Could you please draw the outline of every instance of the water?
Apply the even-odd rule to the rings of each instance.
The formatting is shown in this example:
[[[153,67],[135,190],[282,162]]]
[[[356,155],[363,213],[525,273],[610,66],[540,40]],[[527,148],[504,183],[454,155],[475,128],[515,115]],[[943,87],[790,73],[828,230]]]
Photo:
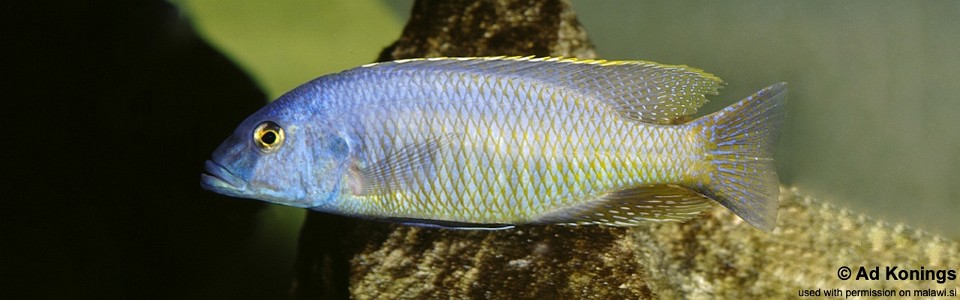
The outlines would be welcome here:
[[[960,111],[960,2],[950,1],[741,1],[736,3],[709,1],[650,2],[618,1],[573,1],[573,6],[604,59],[639,59],[698,67],[724,78],[729,85],[701,111],[713,112],[774,82],[790,82],[788,117],[777,156],[782,183],[797,186],[816,197],[893,222],[902,222],[958,238],[960,229],[954,221],[960,213],[960,192],[952,188],[960,181],[960,123],[952,120]],[[199,31],[253,73],[272,97],[314,77],[371,61],[379,51],[399,36],[412,2],[374,1],[332,2],[297,1],[269,4],[253,1],[177,1],[193,17]],[[295,218],[285,230],[297,225]]]
[[[788,119],[777,154],[782,183],[797,186],[815,196],[890,221],[900,221],[954,237],[960,237],[956,216],[960,215],[960,192],[953,188],[960,182],[960,123],[954,120],[960,113],[960,1],[742,1],[735,3],[711,1],[645,2],[610,2],[574,1],[574,7],[602,57],[614,59],[640,59],[695,66],[717,74],[729,84],[703,111],[712,112],[769,84],[785,80],[790,84]]]

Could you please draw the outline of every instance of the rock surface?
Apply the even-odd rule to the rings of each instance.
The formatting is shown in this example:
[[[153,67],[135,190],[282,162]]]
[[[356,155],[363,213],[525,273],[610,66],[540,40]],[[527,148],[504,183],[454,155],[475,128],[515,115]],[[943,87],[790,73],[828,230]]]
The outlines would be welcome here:
[[[771,233],[756,230],[720,206],[686,223],[651,224],[629,228],[594,226],[522,226],[506,231],[462,231],[411,227],[311,213],[303,227],[293,296],[303,299],[329,298],[386,299],[396,298],[569,299],[703,298],[795,298],[800,289],[914,288],[956,288],[956,281],[941,285],[931,281],[846,281],[836,278],[840,266],[898,266],[902,268],[953,269],[960,267],[960,246],[957,241],[858,215],[803,195],[794,189],[782,188],[777,229]],[[568,4],[561,1],[418,1],[402,37],[382,52],[380,60],[436,56],[545,55],[591,58],[596,54]]]
[[[378,60],[383,61],[407,58],[449,56],[496,56],[500,55],[539,56],[556,56],[594,58],[596,54],[583,28],[579,23],[568,3],[558,0],[525,1],[507,0],[482,0],[478,1],[416,1],[410,19],[398,41],[382,51]]]
[[[956,288],[956,281],[941,285],[931,281],[844,281],[837,278],[838,268],[847,266],[855,270],[860,266],[897,266],[901,268],[957,269],[960,264],[960,246],[957,242],[900,225],[890,224],[853,213],[805,196],[794,190],[783,189],[777,229],[772,234],[756,230],[721,207],[686,223],[653,224],[633,228],[544,226],[523,226],[507,231],[485,232],[416,228],[396,225],[382,226],[368,224],[360,225],[350,233],[354,253],[350,261],[350,293],[357,299],[408,298],[553,299],[717,298],[745,299],[763,297],[783,298],[796,296],[800,289],[852,289],[881,288],[887,289]]]

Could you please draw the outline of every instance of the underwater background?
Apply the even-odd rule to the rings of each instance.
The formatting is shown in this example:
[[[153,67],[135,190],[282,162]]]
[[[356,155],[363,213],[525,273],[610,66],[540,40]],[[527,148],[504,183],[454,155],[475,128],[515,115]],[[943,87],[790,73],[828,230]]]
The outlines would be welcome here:
[[[367,0],[343,1],[170,0],[179,11],[168,10],[160,1],[39,2],[6,6],[31,6],[29,15],[14,8],[3,21],[13,23],[12,32],[37,36],[9,41],[19,62],[8,71],[17,75],[7,102],[10,111],[31,110],[26,116],[42,118],[10,123],[7,137],[16,176],[0,209],[3,230],[15,231],[6,247],[2,269],[3,291],[18,291],[33,298],[283,298],[290,288],[303,210],[217,196],[199,189],[201,162],[246,113],[307,80],[370,62],[399,36],[414,1]],[[960,2],[952,1],[571,1],[601,58],[646,60],[693,66],[722,77],[728,85],[702,109],[701,114],[718,110],[770,84],[786,80],[790,85],[788,117],[776,156],[781,182],[822,200],[891,222],[901,222],[955,239],[960,238],[960,192],[953,189],[960,177],[960,100]],[[163,113],[193,110],[192,106],[167,99],[215,99],[219,106],[207,105],[180,120]],[[235,68],[234,63],[252,78],[219,78],[215,70]],[[144,23],[168,26],[161,35],[165,43],[153,42],[153,28]],[[201,59],[182,61],[177,55],[193,51],[211,54]],[[215,49],[192,45],[194,31]],[[165,73],[170,69],[195,76],[181,81]],[[152,98],[148,105],[126,100]],[[134,139],[136,147],[116,141]],[[52,131],[60,141],[45,138]],[[34,101],[43,109],[27,108]]]
[[[670,64],[686,64],[716,74],[725,80],[728,85],[701,110],[700,114],[716,111],[770,84],[786,80],[790,85],[787,121],[776,157],[782,184],[797,187],[818,198],[892,222],[902,222],[955,238],[960,236],[960,227],[955,220],[960,213],[960,192],[952,188],[960,179],[960,122],[953,121],[960,113],[960,3],[953,1],[747,1],[733,3],[713,1],[571,1],[574,9],[603,59],[647,60]],[[312,78],[367,63],[399,35],[413,1],[289,1],[268,4],[255,1],[173,1],[185,10],[199,32],[249,71],[272,99]],[[266,221],[292,240],[300,223],[298,210],[271,206],[276,220]]]

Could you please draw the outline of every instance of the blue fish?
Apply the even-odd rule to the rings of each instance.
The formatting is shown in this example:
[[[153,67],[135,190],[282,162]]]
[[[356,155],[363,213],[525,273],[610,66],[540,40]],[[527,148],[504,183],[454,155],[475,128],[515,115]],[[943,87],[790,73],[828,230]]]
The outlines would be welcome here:
[[[772,231],[777,217],[779,183],[772,156],[784,115],[786,83],[775,84],[724,109],[692,121],[689,116],[723,85],[718,77],[694,68],[641,61],[616,61],[518,57],[414,59],[372,64],[317,78],[289,92],[244,120],[206,163],[201,186],[220,194],[357,217],[391,220],[409,224],[468,229],[503,229],[518,224],[553,224],[633,226],[645,222],[681,221],[694,217],[718,202],[758,229]]]

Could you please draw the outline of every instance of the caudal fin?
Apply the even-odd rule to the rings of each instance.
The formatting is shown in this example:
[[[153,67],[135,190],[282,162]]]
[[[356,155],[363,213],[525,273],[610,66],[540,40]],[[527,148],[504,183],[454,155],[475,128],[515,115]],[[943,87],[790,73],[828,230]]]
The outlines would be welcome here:
[[[784,121],[787,85],[783,82],[770,86],[722,110],[694,121],[712,141],[709,153],[714,167],[707,184],[701,187],[701,192],[722,204],[748,223],[764,231],[772,231],[776,225],[779,191],[779,182],[773,159],[774,148]]]

